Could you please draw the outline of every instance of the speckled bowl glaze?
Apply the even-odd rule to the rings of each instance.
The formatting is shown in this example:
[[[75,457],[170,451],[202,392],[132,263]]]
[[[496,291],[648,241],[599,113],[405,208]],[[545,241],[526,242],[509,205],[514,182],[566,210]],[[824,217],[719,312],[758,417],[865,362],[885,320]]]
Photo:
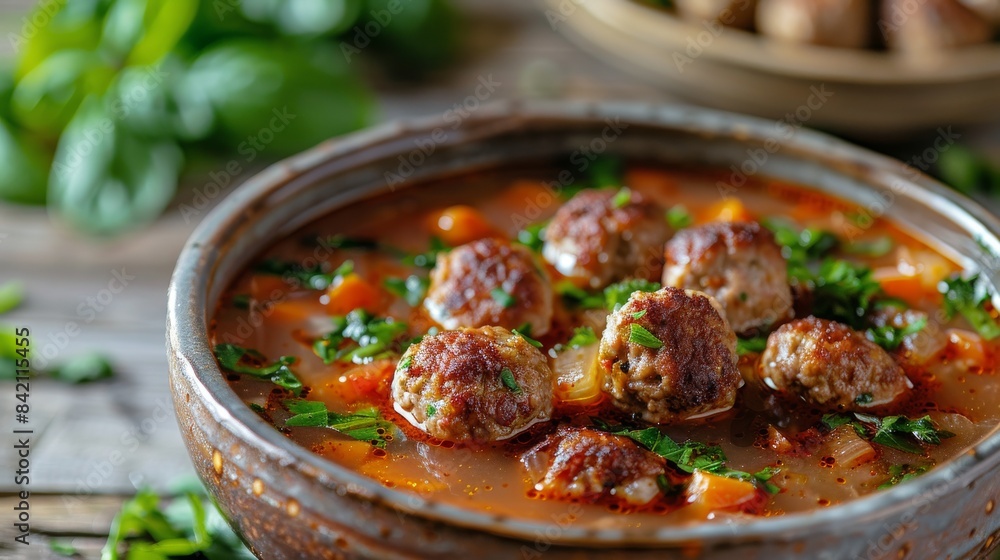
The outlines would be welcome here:
[[[979,558],[987,554],[1000,540],[1000,513],[994,510],[1000,495],[1000,435],[995,432],[961,457],[909,483],[838,506],[797,514],[739,522],[710,522],[687,526],[644,526],[620,531],[579,526],[566,519],[535,522],[457,507],[383,485],[323,459],[283,436],[245,405],[228,386],[213,357],[208,338],[209,319],[224,288],[263,247],[333,209],[393,189],[464,171],[515,167],[523,162],[566,161],[566,169],[577,169],[581,149],[672,163],[700,163],[733,170],[735,184],[742,174],[760,173],[802,183],[860,204],[874,214],[883,214],[937,244],[965,266],[980,268],[994,281],[996,268],[976,241],[1000,255],[999,222],[985,210],[902,164],[805,129],[792,134],[765,121],[689,107],[555,102],[483,106],[457,127],[439,117],[390,124],[334,140],[271,167],[236,190],[207,217],[188,242],[180,258],[169,289],[168,344],[171,388],[183,437],[197,471],[239,533],[260,558],[345,558],[610,559],[719,558],[744,560],[794,558]]]

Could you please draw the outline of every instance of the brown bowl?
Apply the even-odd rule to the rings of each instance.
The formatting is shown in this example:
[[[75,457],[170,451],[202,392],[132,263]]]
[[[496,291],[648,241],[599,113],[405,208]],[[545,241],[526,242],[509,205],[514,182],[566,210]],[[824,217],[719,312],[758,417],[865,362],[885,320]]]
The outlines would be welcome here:
[[[544,524],[453,506],[383,485],[315,455],[281,434],[245,405],[229,387],[214,358],[208,340],[208,322],[224,288],[263,247],[337,207],[390,190],[385,172],[402,174],[408,181],[396,188],[460,172],[513,166],[568,154],[587,144],[595,151],[672,163],[698,163],[751,171],[806,184],[881,212],[918,236],[931,240],[964,266],[981,269],[995,282],[995,262],[985,258],[979,243],[1000,255],[999,222],[980,207],[900,163],[810,131],[777,139],[770,122],[686,107],[558,102],[483,106],[455,129],[439,117],[393,124],[332,141],[267,169],[237,190],[206,218],[182,252],[169,289],[168,340],[171,385],[180,426],[196,470],[249,547],[261,558],[553,558],[730,558],[739,560],[793,558],[976,558],[1000,543],[1000,513],[994,510],[1000,495],[1000,435],[995,431],[964,455],[907,484],[837,506],[805,513],[740,522],[709,522],[687,526],[653,526],[614,530],[575,525],[562,518]]]
[[[896,137],[912,131],[938,127],[980,124],[1000,120],[1000,44],[990,43],[917,56],[869,50],[789,44],[739,29],[711,26],[677,18],[674,14],[634,0],[605,0],[597,1],[545,0],[547,21],[587,51],[679,96],[699,104],[780,120],[784,119],[842,133],[863,136]]]

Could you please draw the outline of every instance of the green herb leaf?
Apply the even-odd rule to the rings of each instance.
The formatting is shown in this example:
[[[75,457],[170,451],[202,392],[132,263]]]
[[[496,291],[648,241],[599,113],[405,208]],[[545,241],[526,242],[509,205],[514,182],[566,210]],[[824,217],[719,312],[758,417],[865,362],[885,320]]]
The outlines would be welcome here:
[[[959,144],[953,144],[941,153],[937,165],[937,171],[942,180],[957,190],[969,195],[979,192],[994,193],[1000,191],[1000,168],[986,158]]]
[[[564,280],[555,285],[555,290],[569,306],[580,309],[597,309],[605,307],[605,298],[603,293],[592,294],[574,285],[570,282]]]
[[[912,479],[927,472],[932,467],[929,465],[916,465],[905,464],[901,465],[890,465],[889,470],[890,478],[877,487],[880,490],[889,488]]]
[[[671,227],[676,230],[687,228],[694,223],[694,219],[688,211],[686,207],[682,205],[676,205],[667,210],[666,215],[666,220]]]
[[[432,269],[436,266],[438,253],[447,252],[451,250],[438,236],[432,236],[429,243],[430,247],[427,252],[414,255],[406,256],[402,259],[403,263],[428,269]]]
[[[631,279],[613,284],[604,289],[605,303],[606,308],[611,311],[616,311],[622,307],[629,299],[634,292],[655,292],[661,288],[661,284],[641,279]]]
[[[390,438],[395,425],[382,418],[378,409],[374,407],[361,409],[352,413],[342,414],[329,411],[324,403],[297,399],[290,399],[282,402],[293,415],[285,421],[285,426],[296,427],[328,427],[356,440],[369,442],[376,447],[384,448]]]
[[[622,208],[627,205],[631,202],[632,194],[631,190],[627,187],[622,187],[615,195],[612,199],[612,206],[617,209],[618,208]]]
[[[69,383],[84,383],[114,377],[114,370],[110,362],[104,355],[97,353],[90,353],[66,361],[48,372],[51,377],[57,380]]]
[[[828,259],[821,264],[819,271],[812,279],[814,305],[812,311],[815,316],[844,323],[858,330],[864,329],[867,325],[866,315],[872,307],[874,299],[883,294],[881,286],[873,277],[869,268],[852,264],[848,261]]]
[[[516,394],[521,394],[522,390],[510,369],[505,367],[500,371],[500,379],[503,385],[512,392]]]
[[[246,310],[250,309],[250,302],[251,298],[249,294],[237,294],[232,297],[231,302],[232,306],[237,309]]]
[[[920,332],[927,324],[927,317],[920,317],[917,321],[902,328],[898,328],[892,325],[885,325],[877,327],[873,327],[866,330],[866,334],[867,338],[887,350],[892,351],[896,350],[902,343],[906,337]]]
[[[377,251],[389,248],[383,246],[378,242],[371,239],[352,237],[340,234],[319,239],[319,244],[323,247],[331,249],[346,250],[354,249],[365,251]],[[392,249],[389,251],[394,253],[398,250]]]
[[[540,252],[544,245],[544,239],[546,223],[540,223],[528,226],[517,233],[517,242],[521,243],[533,251]]]
[[[873,395],[870,393],[863,393],[856,398],[855,399],[855,403],[859,405],[865,405],[870,404],[873,400]]]
[[[411,275],[405,279],[389,277],[385,279],[384,284],[388,291],[396,295],[405,299],[410,306],[414,307],[418,306],[425,296],[429,285],[429,279],[415,275]]]
[[[594,188],[618,187],[622,185],[623,181],[624,164],[620,157],[605,155],[601,155],[594,160],[590,165],[589,170],[589,185]]]
[[[59,540],[49,540],[49,548],[54,554],[65,557],[72,557],[79,553],[77,550],[71,543]]]
[[[630,331],[629,342],[653,349],[659,349],[663,347],[663,343],[645,328],[641,325],[637,323],[632,323],[630,326]]]
[[[767,337],[765,336],[756,336],[758,337],[746,338],[737,338],[737,351],[738,355],[744,355],[754,353],[761,353],[766,349]]]
[[[542,343],[535,339],[530,336],[531,329],[531,325],[532,324],[528,323],[516,329],[512,329],[512,333],[519,336],[533,346],[537,348],[541,348],[543,347]]]
[[[0,285],[0,315],[16,309],[23,301],[24,297],[24,288],[22,283],[17,281],[11,281]]]
[[[632,318],[636,320],[637,320],[645,316],[648,310],[644,309],[643,310],[636,312],[632,313]]]
[[[407,356],[398,363],[397,368],[399,370],[404,370],[409,368],[412,364],[412,356]]]
[[[516,303],[516,299],[513,295],[506,291],[501,287],[496,287],[491,290],[490,294],[493,299],[504,308],[512,308]]]
[[[428,419],[436,415],[437,411],[437,407],[433,404],[428,404],[426,408],[425,415]]]
[[[277,362],[271,363],[261,354],[255,350],[245,348],[232,344],[219,344],[214,348],[214,353],[222,368],[238,373],[247,374],[259,378],[268,379],[276,385],[288,390],[296,395],[300,394],[303,386],[289,366],[295,363],[296,358],[291,356],[281,356]]]
[[[858,241],[847,244],[843,247],[844,252],[853,255],[869,257],[880,257],[888,254],[894,247],[894,242],[890,236],[882,236],[875,239],[863,241]]]
[[[565,346],[574,349],[576,349],[594,344],[598,342],[596,334],[592,328],[588,326],[574,328],[573,334]]]
[[[822,423],[831,430],[843,425],[852,425],[859,435],[875,443],[913,454],[923,454],[922,445],[939,445],[943,439],[954,437],[954,433],[937,429],[929,416],[913,420],[902,416],[892,416],[881,418],[872,415],[855,412],[848,414],[828,414],[823,416]]]
[[[300,263],[273,258],[269,258],[257,264],[253,270],[258,273],[279,276],[287,282],[296,286],[317,290],[325,290],[335,283],[339,279],[353,272],[353,261],[347,260],[332,272],[327,272],[323,264],[319,264],[309,267],[303,267]]]
[[[939,291],[944,295],[943,304],[944,311],[949,319],[960,313],[982,337],[990,341],[1000,335],[1000,325],[985,307],[987,303],[992,301],[992,296],[985,282],[981,281],[978,274],[966,279],[956,275],[939,284]]]
[[[389,317],[385,318],[375,316],[362,309],[357,309],[344,316],[337,316],[332,318],[334,329],[322,337],[314,341],[312,347],[315,354],[324,360],[327,365],[336,361],[351,362],[361,364],[388,357],[403,350],[397,342],[398,337],[407,331],[407,324]]]

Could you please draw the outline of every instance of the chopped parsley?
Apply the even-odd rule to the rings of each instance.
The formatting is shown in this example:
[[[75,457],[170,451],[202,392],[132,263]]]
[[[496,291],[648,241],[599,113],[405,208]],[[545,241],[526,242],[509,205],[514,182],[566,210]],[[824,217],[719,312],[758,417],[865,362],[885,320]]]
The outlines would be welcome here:
[[[357,363],[361,364],[384,358],[402,350],[396,343],[399,336],[406,332],[407,324],[389,317],[377,317],[362,309],[357,309],[344,316],[337,316],[332,318],[334,329],[322,337],[313,342],[313,352],[322,359],[327,365],[336,361]]]
[[[754,473],[750,473],[729,469],[726,464],[728,459],[720,446],[710,446],[700,442],[690,440],[679,444],[655,427],[640,429],[633,429],[623,425],[613,426],[599,419],[591,419],[599,429],[630,438],[642,446],[671,462],[680,470],[687,473],[700,471],[759,484],[772,495],[778,493],[781,489],[768,481],[779,471],[771,466]]]
[[[694,219],[684,205],[675,205],[666,211],[666,220],[671,227],[676,230],[682,229],[688,227],[694,223]]]
[[[853,255],[869,257],[880,257],[885,255],[892,251],[894,244],[892,238],[886,235],[870,240],[858,241],[844,245],[843,249],[845,253]]]
[[[377,447],[384,448],[391,437],[394,427],[392,423],[383,419],[378,409],[374,407],[364,408],[352,413],[342,414],[329,411],[324,403],[299,399],[290,399],[283,402],[285,406],[293,415],[284,422],[287,427],[328,427],[356,440],[368,442]]]
[[[592,328],[588,326],[574,328],[573,334],[565,346],[570,348],[575,349],[594,344],[598,342],[596,334]]]
[[[901,465],[890,465],[889,470],[890,478],[877,487],[878,490],[886,489],[914,478],[925,473],[930,469],[930,465],[918,465],[905,464]]]
[[[980,280],[977,274],[965,280],[957,275],[943,281],[938,288],[943,295],[943,305],[945,314],[950,320],[957,314],[961,314],[981,336],[990,341],[1000,335],[1000,325],[985,305],[991,303],[992,295],[985,282]]]
[[[512,308],[516,303],[516,298],[501,287],[495,287],[490,292],[491,297],[504,308]]]
[[[637,344],[652,349],[659,349],[663,347],[663,342],[658,339],[654,335],[641,325],[637,323],[632,323],[630,326],[629,342]]]
[[[428,418],[435,416],[438,410],[436,406],[433,404],[428,404],[425,411],[425,416]]]
[[[519,336],[527,342],[533,346],[537,348],[542,348],[542,343],[535,339],[530,336],[531,332],[531,323],[527,323],[519,327],[512,330],[512,333]]]
[[[866,315],[872,307],[876,297],[883,294],[881,286],[872,276],[872,271],[867,267],[856,265],[844,260],[826,259],[820,266],[819,270],[809,281],[813,294],[813,307],[812,312],[815,316],[844,323],[858,330],[863,330],[867,325]]]
[[[237,294],[231,297],[231,303],[235,308],[243,310],[247,310],[250,308],[251,296],[248,294]]]
[[[923,454],[923,445],[939,445],[942,440],[956,435],[948,431],[937,429],[929,415],[915,420],[901,416],[891,416],[883,418],[861,413],[855,412],[850,414],[838,413],[824,415],[821,421],[827,429],[832,430],[843,425],[850,425],[862,437],[872,442],[912,454]]]
[[[522,390],[510,369],[506,367],[500,371],[500,379],[503,385],[512,392],[516,394],[521,394]]]
[[[434,268],[436,264],[438,254],[442,252],[447,252],[451,250],[437,235],[430,238],[430,246],[427,252],[412,255],[404,256],[403,259],[404,264],[430,269]]]
[[[415,307],[424,299],[429,285],[429,279],[415,275],[411,275],[404,279],[402,278],[391,277],[384,280],[384,286],[390,292],[402,298],[411,306]]]
[[[408,369],[412,364],[412,356],[407,356],[397,364],[397,369],[402,370]]]
[[[519,231],[516,238],[517,242],[524,245],[533,251],[537,252],[541,251],[544,244],[544,240],[546,223],[539,223],[530,225]]]
[[[877,327],[872,327],[866,330],[866,334],[867,338],[887,350],[892,351],[896,350],[907,336],[920,332],[927,324],[927,317],[920,317],[918,320],[911,324],[901,328],[896,327],[892,325],[885,325]]]
[[[572,284],[570,281],[565,280],[560,282],[555,286],[555,290],[563,299],[568,305],[582,309],[598,309],[605,307],[605,299],[603,293],[591,293]]]
[[[259,351],[244,348],[234,344],[220,344],[215,346],[214,353],[222,368],[237,373],[247,374],[262,379],[267,379],[276,385],[288,390],[298,396],[302,389],[302,384],[289,366],[296,362],[296,358],[292,356],[282,356],[275,362],[269,362]]]
[[[590,186],[594,188],[617,187],[623,184],[624,166],[622,160],[616,156],[601,155],[591,163],[588,176]]]
[[[339,234],[319,239],[320,246],[327,248],[343,250],[354,249],[366,251],[372,251],[387,250],[394,253],[399,252],[396,249],[384,246],[377,241],[371,239],[352,237],[342,234]]]
[[[338,278],[342,278],[353,272],[354,264],[351,260],[344,261],[339,267],[331,272],[327,271],[324,262],[310,267],[304,267],[298,263],[274,258],[270,258],[259,263],[253,270],[258,273],[279,276],[283,278],[286,282],[293,283],[299,286],[317,290],[324,290],[334,284]]]
[[[632,191],[627,187],[622,187],[615,195],[612,199],[612,206],[617,209],[618,208],[622,208],[630,203],[632,198]]]
[[[637,320],[645,316],[648,310],[644,309],[643,310],[636,312],[635,312],[631,314],[633,319]]]
[[[743,355],[754,353],[761,353],[766,349],[767,337],[765,336],[756,336],[758,337],[746,338],[737,338],[737,354],[742,356]]]
[[[861,394],[857,397],[856,397],[854,402],[859,405],[867,405],[873,402],[873,394],[865,392]]]
[[[789,275],[796,278],[811,261],[817,261],[825,257],[834,251],[840,243],[836,235],[831,232],[814,228],[799,230],[788,221],[780,218],[767,218],[762,221],[763,225],[772,231],[775,237],[775,241],[782,247],[782,254],[789,263]]]
[[[631,279],[609,285],[604,291],[605,307],[610,311],[616,311],[624,305],[629,299],[632,294],[637,291],[644,292],[655,292],[661,288],[661,284],[642,279]]]

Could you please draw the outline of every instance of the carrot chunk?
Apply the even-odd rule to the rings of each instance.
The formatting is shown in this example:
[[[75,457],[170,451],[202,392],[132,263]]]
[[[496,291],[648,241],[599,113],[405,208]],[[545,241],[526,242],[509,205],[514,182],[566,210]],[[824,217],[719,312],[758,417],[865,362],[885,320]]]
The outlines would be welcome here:
[[[344,277],[341,282],[332,286],[328,290],[329,301],[326,305],[328,312],[334,315],[343,315],[360,308],[371,312],[378,311],[382,298],[382,293],[379,288],[371,284],[356,274],[352,273]]]
[[[487,237],[491,237],[500,235],[496,228],[477,210],[469,206],[457,205],[432,214],[429,220],[429,228],[432,234],[437,236],[450,246],[457,246]]]
[[[727,197],[709,207],[701,214],[701,222],[708,222],[721,221],[725,222],[752,221],[756,218],[747,209],[740,199],[733,197]]]
[[[687,502],[693,507],[701,510],[706,514],[714,511],[738,508],[743,505],[754,501],[757,497],[758,491],[754,484],[750,482],[708,473],[703,471],[695,471],[687,491]]]

